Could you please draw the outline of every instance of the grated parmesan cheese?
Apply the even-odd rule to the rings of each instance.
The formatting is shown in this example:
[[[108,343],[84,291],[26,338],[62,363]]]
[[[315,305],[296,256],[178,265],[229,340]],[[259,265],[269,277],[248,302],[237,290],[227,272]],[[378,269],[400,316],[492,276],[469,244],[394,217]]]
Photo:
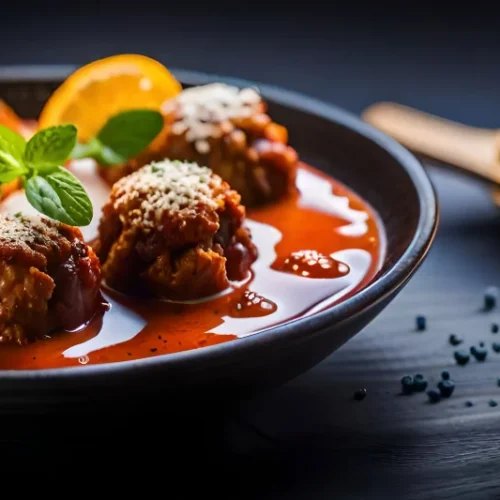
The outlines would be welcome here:
[[[185,210],[192,210],[201,205],[211,208],[216,209],[218,205],[213,195],[215,187],[221,186],[222,178],[212,175],[212,170],[194,163],[166,160],[154,162],[119,180],[113,187],[113,205],[115,210],[120,213],[127,211],[130,206],[139,206],[129,215],[128,220],[133,224],[141,224],[146,227],[155,227],[160,223],[164,213],[173,213]]]
[[[36,243],[40,244],[44,240],[49,240],[59,234],[56,227],[57,223],[48,222],[41,218],[36,216],[14,215],[7,214],[0,216],[0,240],[1,244],[10,243],[20,244],[24,243],[31,245]]]
[[[231,119],[248,117],[255,113],[260,111],[262,100],[258,92],[252,88],[240,88],[220,83],[214,83],[207,85],[189,88],[184,90],[176,97],[163,104],[162,109],[165,114],[175,112],[176,120],[172,127],[172,133],[178,135],[185,134],[186,140],[193,143],[198,152],[204,154],[209,153],[210,147],[207,138],[218,138],[225,132],[230,132],[231,125],[228,123]]]

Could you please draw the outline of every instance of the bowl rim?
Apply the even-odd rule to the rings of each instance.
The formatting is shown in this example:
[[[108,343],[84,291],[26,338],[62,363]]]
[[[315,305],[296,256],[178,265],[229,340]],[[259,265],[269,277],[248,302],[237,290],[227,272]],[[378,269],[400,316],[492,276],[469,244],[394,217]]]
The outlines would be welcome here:
[[[384,273],[377,276],[363,288],[338,304],[307,317],[295,319],[287,323],[278,325],[261,332],[231,341],[201,348],[134,360],[91,365],[41,369],[17,370],[0,370],[0,380],[18,382],[39,379],[86,379],[104,375],[119,374],[153,369],[161,365],[172,365],[197,364],[218,357],[222,358],[229,353],[243,352],[259,344],[271,343],[302,336],[306,330],[311,336],[335,322],[339,323],[351,319],[362,311],[375,307],[395,291],[405,285],[419,267],[427,255],[435,237],[439,223],[439,205],[435,189],[421,162],[408,150],[393,139],[365,122],[355,114],[328,102],[277,86],[230,76],[173,68],[169,68],[176,78],[186,85],[201,85],[216,82],[224,82],[241,87],[252,86],[258,88],[264,97],[280,105],[310,113],[341,125],[374,143],[391,156],[408,175],[417,193],[420,209],[417,227],[410,243],[398,260]],[[62,80],[79,66],[73,65],[15,65],[0,67],[0,83],[13,83],[44,82]]]

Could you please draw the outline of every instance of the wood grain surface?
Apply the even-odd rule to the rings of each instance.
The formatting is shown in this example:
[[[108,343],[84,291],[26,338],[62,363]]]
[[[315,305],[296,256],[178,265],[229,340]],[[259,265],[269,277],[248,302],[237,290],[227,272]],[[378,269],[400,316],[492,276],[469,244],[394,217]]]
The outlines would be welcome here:
[[[369,326],[318,366],[282,387],[234,407],[213,400],[204,411],[181,409],[182,419],[171,419],[175,409],[165,400],[163,408],[147,412],[141,407],[113,415],[83,414],[79,417],[20,416],[2,427],[0,450],[10,458],[44,460],[49,450],[53,464],[92,456],[94,468],[97,463],[134,466],[134,478],[150,477],[153,463],[162,468],[165,464],[157,459],[158,450],[163,450],[168,466],[167,476],[176,480],[182,472],[197,476],[182,487],[222,498],[279,499],[400,499],[417,500],[440,499],[500,499],[500,389],[496,383],[500,373],[500,356],[491,349],[492,342],[500,342],[500,333],[492,334],[489,326],[500,319],[500,305],[489,312],[482,311],[484,290],[491,285],[500,285],[500,210],[492,204],[487,187],[461,176],[429,167],[441,204],[442,218],[435,244],[423,266],[394,302]],[[433,389],[446,368],[457,385],[451,398],[431,405],[425,393],[401,395],[400,379],[405,375],[424,374]],[[466,366],[456,365],[448,338],[451,332],[464,337],[463,350],[484,341],[489,354],[483,363],[472,358]],[[422,314],[427,317],[427,331],[415,331],[415,316]],[[368,389],[364,401],[354,401],[353,392],[360,387]],[[141,467],[147,467],[147,476],[138,474]],[[499,403],[495,408],[488,405],[491,399]]]
[[[196,412],[183,428],[167,426],[164,415],[155,414],[146,420],[126,413],[116,418],[83,415],[80,419],[54,421],[52,429],[43,418],[28,416],[20,424],[32,439],[20,441],[10,427],[0,426],[2,473],[8,461],[21,464],[24,470],[43,469],[50,483],[59,486],[61,473],[53,467],[58,458],[74,469],[70,478],[80,491],[95,493],[89,486],[90,475],[106,473],[110,479],[128,488],[135,479],[141,481],[141,492],[148,486],[160,486],[163,497],[173,498],[172,485],[179,484],[178,470],[188,471],[189,479],[180,483],[185,492],[192,487],[220,499],[360,500],[500,499],[500,392],[495,379],[500,376],[500,356],[490,351],[484,364],[472,361],[465,367],[456,367],[448,337],[452,331],[465,337],[464,348],[483,340],[489,348],[496,337],[488,331],[491,321],[500,320],[500,308],[487,314],[480,312],[483,290],[492,283],[500,286],[500,213],[490,200],[488,188],[466,178],[432,169],[442,209],[441,226],[428,259],[405,289],[377,320],[316,368],[283,387],[229,411],[219,410],[219,418]],[[358,113],[371,103],[389,99],[472,125],[497,128],[499,112],[498,16],[475,4],[460,9],[457,2],[440,17],[435,2],[429,11],[420,3],[401,3],[400,9],[385,9],[379,3],[367,2],[369,12],[352,2],[326,4],[334,13],[318,12],[317,6],[298,4],[307,14],[280,7],[273,18],[270,6],[245,10],[235,3],[231,23],[228,12],[195,16],[192,3],[152,2],[121,2],[120,7],[79,8],[76,22],[66,23],[70,7],[40,1],[38,13],[19,1],[2,10],[3,37],[11,42],[0,54],[0,64],[79,63],[120,51],[141,52],[163,60],[167,65],[261,80],[327,100]],[[436,383],[442,370],[448,369],[457,385],[453,397],[436,405],[428,405],[426,395],[400,396],[400,377],[420,372]],[[413,330],[416,314],[428,316],[428,330],[419,334]],[[92,423],[101,430],[97,440],[88,439],[84,431]],[[353,390],[368,388],[363,402],[352,401]],[[184,6],[189,15],[172,14],[173,5]],[[117,478],[110,474],[110,467],[126,464]],[[74,463],[79,456],[87,462],[78,470]],[[150,472],[154,463],[162,470],[158,476]],[[350,9],[349,15],[339,15],[340,6]],[[499,401],[498,407],[487,406],[491,398]],[[164,6],[165,12],[152,9],[152,4]],[[140,465],[148,469],[146,475],[139,474]],[[474,407],[463,406],[468,399]]]
[[[500,305],[488,313],[482,310],[484,290],[491,285],[500,285],[500,211],[490,200],[488,188],[460,175],[429,167],[441,204],[442,218],[435,244],[423,266],[394,302],[369,326],[318,366],[282,387],[234,407],[213,401],[203,410],[185,411],[183,419],[172,422],[173,407],[165,400],[163,410],[146,413],[142,407],[113,416],[89,414],[67,420],[27,416],[21,433],[2,433],[0,449],[10,457],[46,459],[47,451],[65,461],[91,456],[94,468],[99,463],[134,466],[134,478],[151,478],[154,464],[176,485],[187,470],[190,480],[182,482],[187,499],[192,489],[217,498],[315,500],[329,499],[479,500],[500,498],[500,387],[496,384],[500,373],[500,356],[491,349],[492,342],[500,342],[500,333],[492,334],[490,324],[500,320]],[[405,375],[424,374],[433,389],[446,368],[457,385],[452,397],[431,405],[425,393],[401,395],[400,379]],[[455,348],[448,343],[450,332],[464,337],[463,350],[484,341],[489,353],[483,363],[472,358],[466,366],[457,366],[453,356]],[[427,331],[415,331],[415,316],[422,314],[427,317]],[[353,392],[360,387],[368,389],[364,401],[354,401]],[[490,399],[499,402],[495,408],[489,405]],[[137,471],[147,466],[146,476]],[[163,450],[163,459],[158,459],[158,450]]]
[[[500,307],[487,313],[482,311],[485,287],[500,284],[500,213],[490,200],[488,189],[468,179],[429,167],[442,208],[442,219],[434,247],[421,269],[403,292],[372,324],[316,368],[279,389],[247,404],[241,411],[255,437],[231,441],[238,453],[252,459],[251,476],[263,479],[255,482],[255,498],[328,498],[481,499],[500,498],[500,390],[496,382],[500,374],[500,355],[491,350],[491,342],[500,341],[500,334],[490,333],[491,322],[500,321]],[[425,393],[404,396],[400,394],[402,375],[421,373],[429,379],[429,388],[434,388],[446,368],[457,385],[452,397],[431,405]],[[447,342],[451,332],[463,336],[465,342],[459,347],[468,350],[471,345],[484,342],[489,352],[484,363],[472,359],[466,366],[457,366],[453,356],[454,348]],[[415,317],[420,314],[427,316],[427,331],[415,332]],[[356,388],[367,388],[367,396],[361,403],[352,399]],[[279,475],[270,474],[267,484],[263,478],[271,468]],[[499,403],[496,408],[487,404],[493,399]],[[466,408],[465,401],[475,404]]]

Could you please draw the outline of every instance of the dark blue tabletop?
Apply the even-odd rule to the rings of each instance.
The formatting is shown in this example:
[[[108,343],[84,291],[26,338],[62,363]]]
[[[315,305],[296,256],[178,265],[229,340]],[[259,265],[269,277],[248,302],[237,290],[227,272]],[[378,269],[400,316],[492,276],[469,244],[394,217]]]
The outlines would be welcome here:
[[[225,432],[226,467],[245,485],[243,492],[251,498],[336,498],[473,499],[500,498],[499,407],[488,406],[491,399],[500,402],[500,355],[490,349],[496,338],[490,331],[490,323],[500,320],[500,309],[487,314],[480,312],[485,287],[500,284],[500,214],[490,200],[487,187],[452,173],[429,167],[441,204],[442,220],[435,244],[422,268],[396,300],[364,331],[314,369],[281,388],[249,402],[241,408],[239,417]],[[358,113],[374,101],[393,100],[474,125],[500,127],[500,40],[495,13],[477,3],[467,9],[456,6],[450,11],[407,2],[400,10],[384,10],[378,3],[325,8],[308,2],[308,9],[283,8],[271,3],[213,4],[196,11],[194,4],[157,8],[144,2],[130,8],[124,1],[120,9],[106,3],[63,14],[55,6],[19,23],[22,7],[11,6],[2,21],[3,38],[11,41],[0,53],[0,64],[55,63],[79,64],[114,53],[130,51],[148,54],[171,66],[236,76],[276,84],[316,96]],[[435,387],[444,368],[449,370],[457,385],[452,398],[436,405],[428,405],[425,394],[403,397],[399,395],[401,376],[422,372]],[[464,349],[483,340],[489,351],[486,361],[457,367],[448,338],[450,332],[465,336]],[[414,331],[415,315],[426,314],[429,328],[420,334]],[[365,386],[368,395],[363,402],[352,401],[353,390]]]

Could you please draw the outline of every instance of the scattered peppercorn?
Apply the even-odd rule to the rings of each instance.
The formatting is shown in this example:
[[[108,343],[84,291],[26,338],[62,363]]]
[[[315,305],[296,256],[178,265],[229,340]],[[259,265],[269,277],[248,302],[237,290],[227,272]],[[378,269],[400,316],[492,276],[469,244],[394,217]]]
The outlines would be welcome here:
[[[497,386],[500,387],[500,378],[498,378],[497,381]]]
[[[485,346],[484,342],[480,342],[479,345],[480,347],[484,347]]]
[[[365,398],[367,392],[366,389],[362,388],[364,389],[359,389],[354,392],[354,397],[353,395],[354,400],[361,401]]]
[[[427,393],[429,400],[432,403],[436,403],[440,401],[441,397],[440,393],[434,390],[428,390]]]
[[[498,324],[496,323],[492,323],[491,328],[491,332],[496,334],[497,333],[499,332],[500,328]]]
[[[449,342],[451,345],[456,346],[462,343],[463,342],[463,338],[455,334],[450,334],[449,338]]]
[[[473,345],[470,349],[471,354],[476,358],[476,360],[481,362],[485,361],[488,352],[486,348],[482,347],[478,348],[474,346]]]
[[[422,315],[416,317],[416,326],[418,331],[422,331],[426,329],[426,317]]]
[[[149,350],[153,353],[155,353],[157,350],[157,348],[152,348]]]
[[[499,404],[494,400],[490,400],[488,404],[489,404],[490,407],[495,407]]]
[[[495,287],[489,287],[485,290],[484,299],[484,311],[488,311],[494,308],[496,305],[498,294],[498,289]]]
[[[466,401],[465,406],[468,407],[472,407],[473,405],[474,404],[470,401]]]
[[[426,390],[427,389],[428,383],[424,376],[420,374],[416,374],[413,379],[413,387],[412,387],[414,392],[422,392]]]
[[[130,352],[126,353],[129,355],[127,356],[132,356],[132,353]]]
[[[441,380],[438,384],[438,388],[440,392],[442,397],[446,397],[447,398],[451,396],[455,388],[455,383],[451,380]]]
[[[500,343],[493,343],[492,345],[492,349],[497,353],[500,353]]]
[[[161,340],[162,340],[162,336],[160,335],[158,335],[158,339]]]
[[[450,374],[447,370],[443,370],[441,374],[441,378],[444,380],[449,380],[450,378]]]
[[[413,381],[412,377],[407,375],[408,376],[404,376],[401,380],[402,388],[403,395],[404,394],[408,395],[413,393]]]
[[[465,365],[469,362],[470,358],[469,354],[466,351],[462,350],[457,350],[459,351],[455,351],[454,356],[457,363],[457,364],[461,365]]]

